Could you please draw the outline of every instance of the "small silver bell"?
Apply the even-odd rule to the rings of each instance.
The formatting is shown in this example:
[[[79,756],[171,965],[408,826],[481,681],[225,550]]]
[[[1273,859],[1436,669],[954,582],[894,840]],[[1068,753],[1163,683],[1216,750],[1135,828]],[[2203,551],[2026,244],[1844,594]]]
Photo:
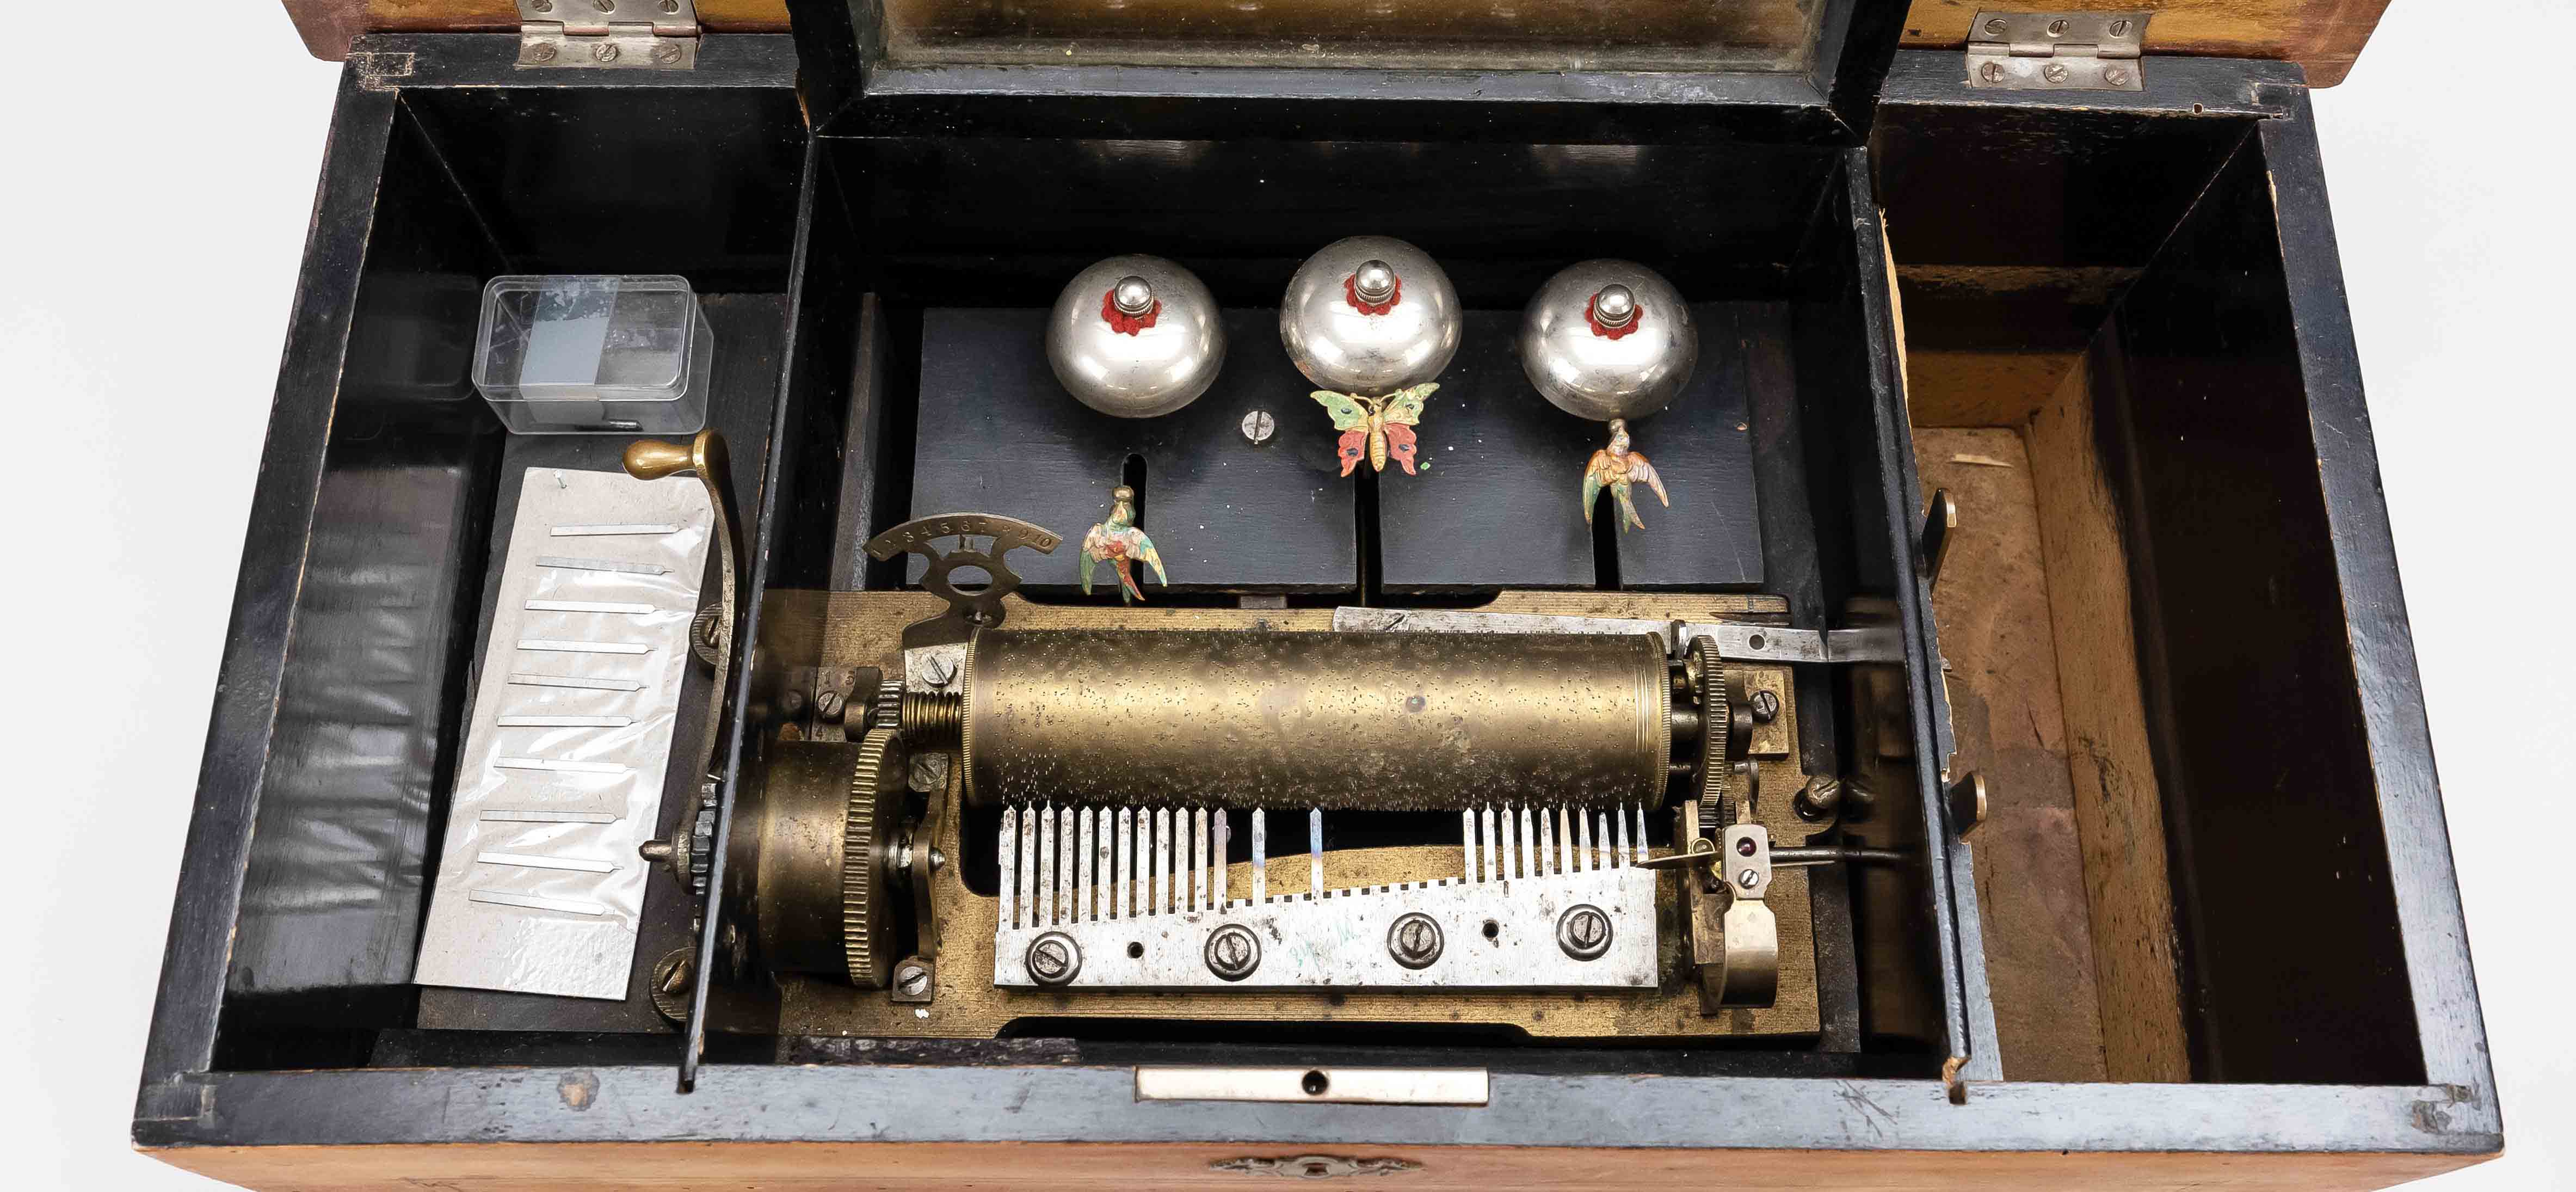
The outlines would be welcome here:
[[[1280,335],[1292,361],[1317,387],[1372,398],[1433,380],[1448,365],[1461,340],[1461,314],[1456,293],[1444,271],[1429,256],[1409,243],[1387,237],[1365,236],[1340,240],[1314,253],[1293,275],[1280,307]]]
[[[1152,256],[1130,255],[1105,259],[1078,273],[1062,291],[1049,318],[1046,340],[1049,364],[1061,384],[1081,403],[1102,413],[1127,418],[1157,417],[1183,408],[1210,387],[1224,363],[1226,344],[1218,309],[1210,292],[1190,271],[1170,261]]]
[[[1639,484],[1669,508],[1669,493],[1645,454],[1632,449],[1628,422],[1665,409],[1688,380],[1696,361],[1699,340],[1688,305],[1663,277],[1633,262],[1606,259],[1582,262],[1564,269],[1543,285],[1525,309],[1518,347],[1526,376],[1548,401],[1569,413],[1609,423],[1610,439],[1586,464],[1582,494],[1583,514],[1589,523],[1597,494],[1606,488],[1613,494],[1623,531],[1645,526],[1634,499]]]
[[[1526,306],[1519,339],[1521,362],[1530,381],[1551,403],[1570,413],[1593,420],[1640,419],[1664,409],[1680,391],[1694,368],[1699,344],[1690,309],[1670,283],[1649,269],[1630,262],[1604,259],[1583,262],[1564,269],[1548,280]]]

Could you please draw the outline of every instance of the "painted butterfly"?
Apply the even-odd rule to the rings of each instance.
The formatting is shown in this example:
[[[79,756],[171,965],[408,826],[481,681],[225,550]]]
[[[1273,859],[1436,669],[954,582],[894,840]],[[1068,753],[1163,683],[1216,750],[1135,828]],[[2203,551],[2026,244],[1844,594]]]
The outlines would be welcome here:
[[[1426,383],[1397,391],[1380,400],[1331,391],[1314,391],[1311,396],[1327,409],[1341,435],[1338,448],[1344,477],[1350,475],[1364,455],[1375,469],[1382,472],[1391,458],[1409,474],[1414,474],[1417,443],[1415,428],[1424,412],[1424,400],[1439,387],[1437,383]]]

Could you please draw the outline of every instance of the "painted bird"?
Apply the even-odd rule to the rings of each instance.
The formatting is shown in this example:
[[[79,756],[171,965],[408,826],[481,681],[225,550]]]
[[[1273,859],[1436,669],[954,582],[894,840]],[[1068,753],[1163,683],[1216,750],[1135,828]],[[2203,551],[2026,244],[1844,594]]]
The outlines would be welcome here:
[[[1632,501],[1631,486],[1640,482],[1648,486],[1665,507],[1670,508],[1670,499],[1658,474],[1643,454],[1630,450],[1630,438],[1624,419],[1610,420],[1611,437],[1608,446],[1592,455],[1585,471],[1582,496],[1584,517],[1589,526],[1597,494],[1605,485],[1610,488],[1622,514],[1623,533],[1629,528],[1646,528]]]
[[[1163,564],[1151,539],[1135,525],[1134,489],[1123,486],[1113,489],[1113,507],[1108,519],[1091,527],[1081,546],[1080,584],[1085,595],[1091,591],[1095,563],[1105,560],[1113,564],[1121,584],[1122,603],[1145,599],[1131,570],[1130,560],[1141,560],[1152,567],[1156,583],[1169,586]]]

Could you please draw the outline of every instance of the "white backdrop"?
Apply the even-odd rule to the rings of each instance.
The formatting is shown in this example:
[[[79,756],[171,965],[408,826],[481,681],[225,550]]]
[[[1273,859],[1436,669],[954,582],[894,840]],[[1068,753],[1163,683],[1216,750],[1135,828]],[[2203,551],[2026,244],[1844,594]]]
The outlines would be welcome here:
[[[17,420],[5,473],[12,564],[4,625],[18,641],[0,689],[0,721],[18,777],[6,784],[13,860],[0,865],[0,924],[14,971],[0,983],[0,1130],[13,1186],[111,1188],[214,1186],[127,1151],[126,1132],[255,474],[338,71],[307,56],[275,0],[186,8],[168,39],[115,31],[72,5],[22,3],[0,87],[0,359]],[[2568,478],[2576,474],[2576,387],[2567,379],[2570,245],[2563,81],[2536,58],[2489,70],[2458,46],[2565,23],[2565,3],[2396,1],[2349,81],[2316,97],[2350,294],[2503,1099],[2509,1149],[2503,1160],[2424,1183],[2445,1191],[2576,1186],[2576,1075],[2563,1006],[2573,976],[2562,893],[2576,834],[2576,655],[2558,599],[2575,590]]]

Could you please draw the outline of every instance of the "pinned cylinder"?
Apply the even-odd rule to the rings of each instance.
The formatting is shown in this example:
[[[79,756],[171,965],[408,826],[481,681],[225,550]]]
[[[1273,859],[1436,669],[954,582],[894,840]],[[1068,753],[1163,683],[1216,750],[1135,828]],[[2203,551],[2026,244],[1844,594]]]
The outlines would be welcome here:
[[[1672,683],[1661,640],[1651,635],[1279,633],[1226,631],[985,630],[970,643],[963,672],[960,738],[966,798],[978,804],[1044,802],[1096,805],[1442,810],[1516,801],[1600,807],[1662,803],[1673,748]]]

